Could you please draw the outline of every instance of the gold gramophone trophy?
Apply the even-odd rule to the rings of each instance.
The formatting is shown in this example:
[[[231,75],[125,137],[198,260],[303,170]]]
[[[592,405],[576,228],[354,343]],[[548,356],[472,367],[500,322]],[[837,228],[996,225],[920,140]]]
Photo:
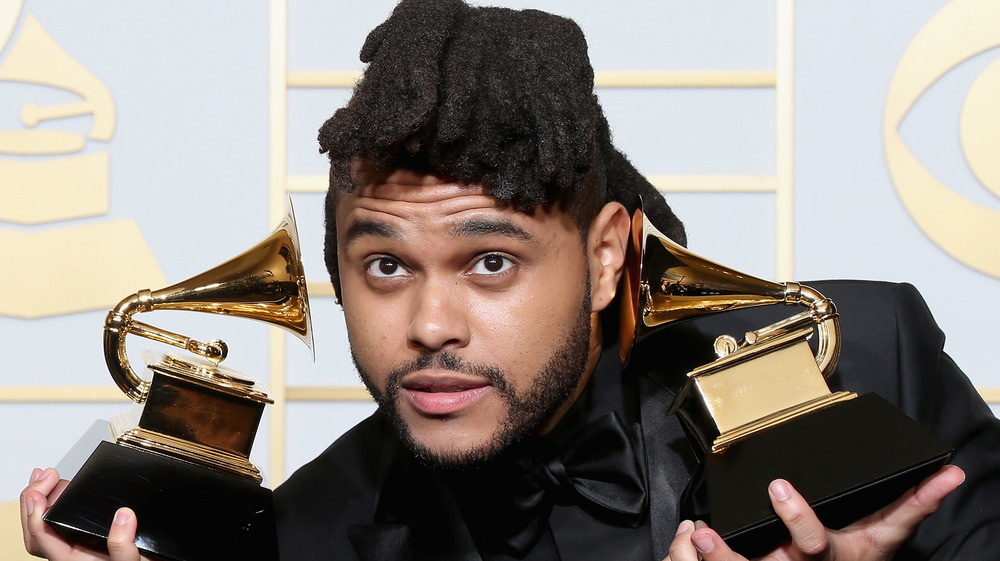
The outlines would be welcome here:
[[[97,447],[81,442],[89,456],[44,519],[68,540],[103,547],[116,509],[125,505],[135,510],[139,522],[136,543],[140,550],[164,560],[191,561],[230,559],[278,559],[271,490],[261,486],[262,476],[248,459],[265,405],[273,402],[261,384],[219,364],[227,355],[227,345],[218,339],[205,343],[134,320],[135,313],[157,310],[188,310],[259,320],[286,329],[312,348],[312,333],[306,288],[293,213],[290,206],[286,218],[268,238],[242,254],[206,272],[159,291],[142,290],[126,298],[107,315],[104,336],[105,357],[112,376],[124,393],[138,404],[133,412],[94,426],[99,434]],[[146,359],[152,379],[146,381],[130,367],[125,342],[130,333],[184,349],[193,355],[166,354]]]
[[[703,461],[682,500],[682,518],[706,520],[734,550],[749,556],[763,553],[787,538],[787,531],[771,507],[766,488],[776,478],[789,479],[828,527],[840,528],[888,504],[945,464],[953,449],[877,395],[830,391],[825,379],[836,369],[841,343],[839,317],[833,302],[812,288],[792,282],[776,283],[755,278],[699,257],[660,233],[639,210],[633,215],[621,307],[621,359],[626,364],[634,348],[667,325],[712,313],[773,304],[800,305],[804,311],[746,334],[741,342],[729,335],[720,335],[713,344],[717,359],[689,372],[668,413],[677,414]],[[808,341],[816,333],[815,355]]]

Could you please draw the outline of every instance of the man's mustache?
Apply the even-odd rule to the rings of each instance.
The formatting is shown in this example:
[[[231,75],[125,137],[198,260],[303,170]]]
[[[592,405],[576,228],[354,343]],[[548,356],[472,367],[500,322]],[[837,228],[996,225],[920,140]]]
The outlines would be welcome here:
[[[444,352],[424,353],[412,360],[397,364],[390,370],[387,382],[387,389],[391,392],[395,392],[400,386],[402,378],[407,375],[424,370],[437,369],[456,372],[484,378],[499,391],[500,395],[513,395],[513,389],[503,369],[493,364],[470,362],[450,352]]]

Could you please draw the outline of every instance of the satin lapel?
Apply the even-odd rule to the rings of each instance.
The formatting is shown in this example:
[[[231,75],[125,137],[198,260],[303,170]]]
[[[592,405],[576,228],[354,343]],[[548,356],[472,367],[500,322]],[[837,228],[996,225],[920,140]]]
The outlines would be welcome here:
[[[409,561],[413,559],[410,541],[410,529],[405,524],[357,524],[348,528],[348,536],[360,561]]]
[[[428,534],[426,529],[415,529],[408,525],[399,523],[375,523],[371,524],[358,524],[349,528],[348,534],[359,561],[482,561],[463,524],[458,527],[444,527],[445,532]]]
[[[350,528],[349,536],[360,561],[482,561],[450,492],[433,472],[416,464],[408,455],[400,454],[386,478],[372,524],[358,524]]]
[[[683,388],[688,372],[715,359],[712,342],[719,333],[740,333],[740,320],[729,314],[719,314],[672,326],[651,337],[633,351],[632,363],[628,369],[629,376],[638,376],[640,392],[640,412],[646,448],[651,490],[650,511],[654,551],[657,559],[665,558],[679,522],[680,499],[700,462],[677,417],[666,414],[676,394]]]
[[[639,380],[642,423],[650,488],[650,515],[653,549],[656,559],[663,559],[667,554],[678,524],[679,500],[698,462],[676,417],[668,416],[666,412],[673,399],[673,394],[652,378],[644,376]]]

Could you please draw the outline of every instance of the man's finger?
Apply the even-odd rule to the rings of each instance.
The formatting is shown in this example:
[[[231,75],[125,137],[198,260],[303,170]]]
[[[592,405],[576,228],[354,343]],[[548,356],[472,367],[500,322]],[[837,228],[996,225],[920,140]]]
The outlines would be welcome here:
[[[22,493],[20,500],[20,507],[23,541],[26,551],[35,556],[41,556],[43,553],[38,545],[34,536],[42,529],[37,527],[40,516],[35,515],[35,511],[43,511],[45,507],[44,497],[39,496],[37,493],[26,491]]]
[[[956,465],[946,465],[897,500],[874,515],[881,522],[879,534],[882,539],[901,542],[909,536],[919,524],[938,509],[943,499],[965,481],[965,472]],[[861,523],[870,523],[876,521],[865,519]]]
[[[793,546],[799,551],[807,555],[818,555],[826,551],[829,546],[829,536],[825,527],[819,520],[806,500],[798,493],[788,481],[781,479],[773,481],[769,486],[768,490],[773,508],[778,516],[789,530]]]
[[[58,484],[59,478],[55,471],[51,468],[44,470],[36,468],[32,472],[29,480],[29,484],[22,492],[20,498],[20,514],[23,540],[26,550],[33,555],[42,556],[43,552],[37,538],[45,534],[45,527],[42,518],[48,506],[47,497]]]
[[[134,542],[137,528],[137,521],[134,512],[126,507],[122,507],[116,513],[109,531],[107,543],[111,561],[140,561],[140,556],[138,550]]]
[[[690,536],[695,531],[695,526],[693,522],[689,520],[684,520],[678,527],[674,538],[671,543],[668,556],[663,561],[698,561],[698,554],[694,547],[690,542]]]
[[[691,536],[691,541],[703,561],[746,561],[744,557],[735,552],[733,552],[723,540],[720,535],[702,522],[696,523],[696,529]]]

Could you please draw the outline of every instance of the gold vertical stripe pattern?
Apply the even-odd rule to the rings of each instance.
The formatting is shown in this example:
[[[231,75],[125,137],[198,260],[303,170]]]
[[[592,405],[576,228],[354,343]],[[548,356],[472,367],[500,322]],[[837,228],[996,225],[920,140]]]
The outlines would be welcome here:
[[[269,222],[275,226],[285,214],[287,154],[287,53],[288,47],[287,0],[270,0],[269,83],[270,96],[269,189]],[[271,327],[269,335],[269,385],[274,403],[270,408],[269,447],[269,464],[267,472],[271,486],[277,486],[285,479],[285,458],[287,426],[286,383],[284,354],[285,338],[279,328]]]
[[[780,281],[794,279],[793,253],[794,249],[794,47],[794,0],[777,0],[776,13],[777,17],[776,58],[777,78],[775,87],[776,139],[776,222],[775,226],[776,248],[776,278]]]

